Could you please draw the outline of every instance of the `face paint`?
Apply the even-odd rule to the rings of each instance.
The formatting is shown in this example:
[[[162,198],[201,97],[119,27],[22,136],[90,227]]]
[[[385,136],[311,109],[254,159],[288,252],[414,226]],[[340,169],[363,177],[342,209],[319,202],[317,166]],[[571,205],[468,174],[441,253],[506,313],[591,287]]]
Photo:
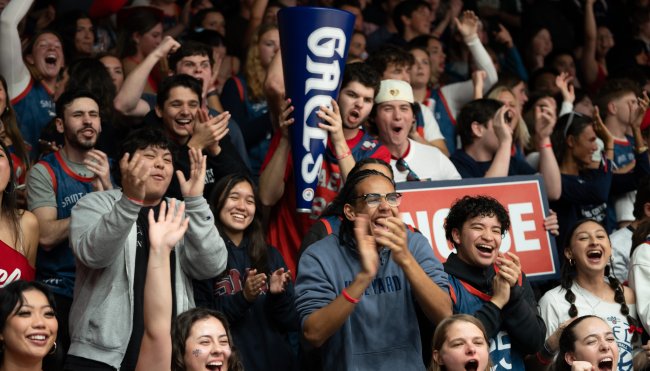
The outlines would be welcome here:
[[[200,353],[201,355],[202,350],[198,349],[196,349],[192,351],[192,353],[195,357],[199,357]]]

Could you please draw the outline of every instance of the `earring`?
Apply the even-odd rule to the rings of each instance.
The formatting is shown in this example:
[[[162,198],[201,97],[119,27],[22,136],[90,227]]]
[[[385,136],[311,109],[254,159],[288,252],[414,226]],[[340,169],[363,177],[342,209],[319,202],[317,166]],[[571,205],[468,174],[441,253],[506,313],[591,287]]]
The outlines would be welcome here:
[[[569,265],[573,267],[574,265],[575,267],[575,260],[571,258],[569,258]]]
[[[55,354],[57,349],[57,345],[56,340],[53,344],[53,346],[48,354],[53,355],[51,354]]]

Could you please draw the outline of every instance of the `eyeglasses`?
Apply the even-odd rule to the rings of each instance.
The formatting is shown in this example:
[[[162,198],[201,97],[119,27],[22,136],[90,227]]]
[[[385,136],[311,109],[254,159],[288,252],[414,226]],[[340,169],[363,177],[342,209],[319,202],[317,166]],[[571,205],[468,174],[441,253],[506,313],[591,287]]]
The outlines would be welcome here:
[[[409,166],[406,161],[402,158],[401,158],[397,160],[396,165],[397,170],[401,172],[408,171],[407,176],[407,181],[420,181],[420,179],[417,175]]]
[[[375,193],[371,193],[365,194],[361,196],[356,197],[353,199],[363,199],[369,207],[376,207],[380,205],[382,201],[382,199],[386,201],[390,206],[399,206],[401,202],[402,194],[398,192],[394,192],[390,193],[384,194]]]

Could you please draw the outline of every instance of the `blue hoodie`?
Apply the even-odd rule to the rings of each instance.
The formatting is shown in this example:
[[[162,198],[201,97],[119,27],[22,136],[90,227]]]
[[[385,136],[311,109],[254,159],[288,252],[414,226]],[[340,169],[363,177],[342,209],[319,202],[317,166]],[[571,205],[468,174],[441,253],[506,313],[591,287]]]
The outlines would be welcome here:
[[[391,258],[391,251],[386,247],[379,252],[380,264],[377,274],[350,316],[339,330],[322,345],[324,369],[349,370],[424,370],[425,366],[422,361],[420,336],[416,314],[416,301],[404,272]],[[297,310],[302,324],[310,314],[328,305],[352,282],[360,270],[358,252],[352,248],[340,245],[338,236],[330,235],[310,246],[300,259],[295,289]],[[408,231],[408,246],[411,253],[434,283],[446,290],[448,289],[448,280],[441,263],[434,256],[431,245],[421,234]]]

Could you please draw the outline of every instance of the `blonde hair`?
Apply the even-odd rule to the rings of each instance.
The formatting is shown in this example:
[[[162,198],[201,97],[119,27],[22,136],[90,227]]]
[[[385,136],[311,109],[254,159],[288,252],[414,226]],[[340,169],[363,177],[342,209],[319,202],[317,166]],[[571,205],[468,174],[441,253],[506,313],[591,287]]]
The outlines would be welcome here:
[[[523,115],[519,115],[519,121],[513,133],[513,140],[514,144],[519,146],[523,150],[529,146],[529,142],[531,138],[527,125],[522,116]],[[505,92],[510,93],[518,104],[522,102],[518,102],[517,98],[513,91],[509,88],[505,86],[497,86],[488,94],[487,98],[495,99],[500,101],[499,96]]]
[[[487,336],[485,328],[481,322],[476,318],[470,315],[464,314],[456,314],[446,318],[438,324],[438,325],[433,336],[432,345],[433,351],[440,351],[445,343],[447,337],[447,333],[450,326],[457,322],[467,322],[472,324],[481,330],[485,340],[489,352],[489,340]],[[446,371],[446,367],[437,363],[434,356],[432,360],[431,364],[427,371]],[[488,364],[485,370],[490,370],[491,366],[492,366],[490,358],[488,356]]]
[[[262,24],[253,36],[247,52],[244,73],[247,83],[249,100],[258,102],[265,100],[265,97],[263,89],[263,84],[267,74],[267,70],[262,66],[259,53],[259,43],[262,36],[271,30],[275,30],[278,28],[276,24]]]

